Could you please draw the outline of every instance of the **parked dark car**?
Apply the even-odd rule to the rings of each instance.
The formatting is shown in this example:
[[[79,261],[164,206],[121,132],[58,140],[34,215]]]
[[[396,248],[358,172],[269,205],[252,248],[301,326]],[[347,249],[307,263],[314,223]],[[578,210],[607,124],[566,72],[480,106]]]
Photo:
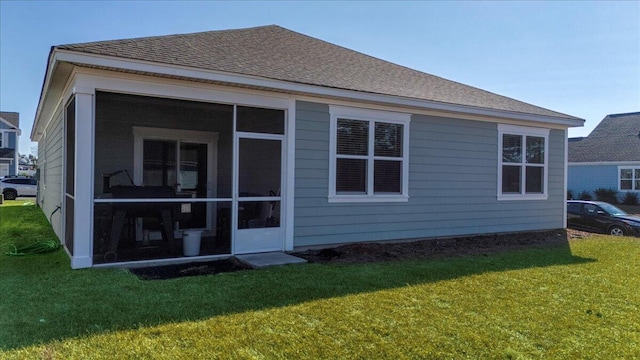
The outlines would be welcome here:
[[[593,232],[597,232],[604,233],[616,236],[640,236],[640,217],[630,215],[618,208],[606,202],[592,201],[578,201],[571,200],[567,202],[567,226],[571,228]]]

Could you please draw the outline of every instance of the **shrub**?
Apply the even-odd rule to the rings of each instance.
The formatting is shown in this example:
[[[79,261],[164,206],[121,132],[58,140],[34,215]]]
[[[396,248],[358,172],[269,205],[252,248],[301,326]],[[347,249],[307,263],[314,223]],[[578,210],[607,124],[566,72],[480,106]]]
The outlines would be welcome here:
[[[570,190],[567,191],[566,199],[568,200],[572,200],[574,199],[573,192]]]
[[[639,203],[639,198],[638,193],[634,192],[627,192],[622,199],[622,204],[627,205],[638,205]]]
[[[592,196],[590,192],[586,190],[584,190],[578,194],[578,198],[581,200],[589,201],[592,200]]]
[[[617,204],[618,202],[618,192],[616,189],[610,188],[599,188],[594,191],[595,196],[597,200],[607,202],[613,204]]]

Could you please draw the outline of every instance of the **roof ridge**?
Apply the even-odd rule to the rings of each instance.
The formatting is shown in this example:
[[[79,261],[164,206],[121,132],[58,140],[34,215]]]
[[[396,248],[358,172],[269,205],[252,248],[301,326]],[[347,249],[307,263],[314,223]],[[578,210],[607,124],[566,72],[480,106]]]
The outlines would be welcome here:
[[[625,116],[640,115],[640,111],[638,112],[621,113],[611,114],[610,114],[605,117],[620,117]]]

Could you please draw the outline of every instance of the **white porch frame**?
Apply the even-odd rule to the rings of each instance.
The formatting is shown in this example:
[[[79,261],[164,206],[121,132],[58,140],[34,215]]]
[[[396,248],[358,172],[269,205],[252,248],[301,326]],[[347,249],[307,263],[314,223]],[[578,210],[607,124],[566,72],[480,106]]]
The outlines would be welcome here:
[[[233,196],[234,200],[232,204],[232,254],[244,254],[252,251],[257,252],[280,251],[293,249],[286,249],[286,242],[282,242],[282,248],[276,249],[272,248],[252,249],[249,251],[238,246],[238,233],[253,234],[254,237],[259,237],[266,234],[263,232],[269,232],[272,237],[274,233],[278,236],[282,236],[283,231],[288,223],[293,223],[292,219],[287,219],[286,216],[282,219],[279,228],[238,229],[238,221],[239,203],[241,200],[239,192],[239,152],[240,148],[239,139],[271,140],[280,141],[281,147],[281,183],[286,189],[285,180],[288,172],[285,167],[286,161],[286,139],[284,135],[263,133],[255,133],[234,131],[234,148],[233,152],[234,156],[233,171]],[[284,209],[285,205],[282,200],[282,194],[284,189],[281,189],[281,193],[274,197],[243,197],[241,201],[279,201],[282,209],[282,213],[285,214]],[[251,234],[247,237],[245,234],[245,238],[252,238]]]
[[[287,94],[276,94],[253,90],[186,82],[180,80],[122,74],[101,70],[83,69],[74,72],[64,92],[64,102],[76,95],[76,148],[75,169],[82,169],[82,174],[94,174],[95,133],[95,92],[100,91],[203,102],[278,109],[285,110],[286,126],[283,148],[284,154],[283,165],[286,176],[283,177],[281,226],[283,231],[284,251],[293,251],[294,188],[295,132],[295,99]],[[93,176],[78,176],[76,171],[75,188],[74,244],[72,260],[72,268],[84,268],[93,266],[93,250],[94,180]],[[67,180],[64,172],[63,183]],[[136,184],[141,179],[135,179]]]
[[[78,176],[78,174],[94,174],[94,160],[95,98],[95,88],[79,86],[73,86],[73,92],[75,99],[75,165],[74,197],[73,254],[71,261],[72,269],[91,267],[93,263],[93,206],[94,180],[93,176]],[[63,179],[63,184],[66,184],[66,170]],[[80,241],[85,238],[88,241]]]

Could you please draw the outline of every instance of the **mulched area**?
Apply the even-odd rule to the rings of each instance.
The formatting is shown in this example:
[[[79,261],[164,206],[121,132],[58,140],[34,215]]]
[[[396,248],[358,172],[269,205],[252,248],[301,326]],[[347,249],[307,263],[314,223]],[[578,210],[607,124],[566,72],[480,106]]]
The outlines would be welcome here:
[[[470,255],[495,253],[529,247],[541,247],[566,244],[569,239],[579,239],[589,237],[595,234],[568,229],[570,230],[561,230],[507,234],[486,235],[478,236],[399,242],[375,243],[361,243],[344,245],[333,248],[292,253],[292,255],[303,258],[312,263],[355,264],[397,260],[420,259],[428,259]]]
[[[358,264],[397,260],[420,259],[428,259],[496,253],[530,247],[543,247],[567,244],[569,240],[581,239],[596,235],[591,233],[568,229],[564,230],[488,235],[465,237],[398,242],[370,243],[360,243],[344,245],[338,247],[292,253],[291,255],[303,258],[312,263],[333,264]],[[214,261],[129,269],[142,280],[161,280],[189,276],[205,275],[251,269],[251,268],[232,257],[228,259]]]
[[[204,262],[149,267],[137,268],[133,268],[129,269],[131,273],[137,276],[142,280],[161,280],[170,279],[188,276],[192,276],[207,275],[219,273],[231,272],[250,269],[250,267],[233,258]]]

